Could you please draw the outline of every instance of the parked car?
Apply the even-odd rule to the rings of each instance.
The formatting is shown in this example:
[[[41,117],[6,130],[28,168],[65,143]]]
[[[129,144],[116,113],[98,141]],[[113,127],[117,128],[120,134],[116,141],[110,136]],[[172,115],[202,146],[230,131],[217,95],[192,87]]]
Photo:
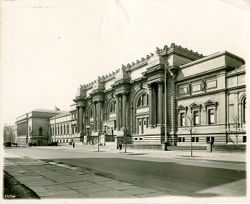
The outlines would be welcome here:
[[[5,142],[4,145],[6,147],[11,147],[11,142]]]
[[[49,144],[47,145],[49,146],[58,146],[58,142],[53,142]]]

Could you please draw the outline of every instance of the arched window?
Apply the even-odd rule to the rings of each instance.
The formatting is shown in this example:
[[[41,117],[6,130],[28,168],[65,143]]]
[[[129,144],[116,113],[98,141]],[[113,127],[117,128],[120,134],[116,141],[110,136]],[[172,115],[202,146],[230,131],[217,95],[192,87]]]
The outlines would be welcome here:
[[[245,123],[246,121],[246,98],[244,98],[242,104],[242,123]]]
[[[67,134],[69,134],[69,125],[67,123]]]
[[[43,128],[41,126],[39,129],[39,136],[42,136],[43,134]]]
[[[115,103],[116,105],[115,101],[111,103],[110,108],[110,113],[115,113],[116,109],[115,108]]]
[[[148,94],[144,93],[138,98],[137,103],[137,107],[143,107],[148,106]]]

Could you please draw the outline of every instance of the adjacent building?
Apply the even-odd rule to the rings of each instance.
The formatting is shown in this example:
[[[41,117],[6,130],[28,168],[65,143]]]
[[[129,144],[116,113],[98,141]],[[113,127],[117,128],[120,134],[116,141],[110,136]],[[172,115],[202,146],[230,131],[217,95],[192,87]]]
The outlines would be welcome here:
[[[62,111],[57,108],[53,110],[41,109],[36,109],[17,118],[16,123],[17,134],[16,141],[19,144],[24,145],[31,144],[40,146],[41,145],[47,145],[53,142],[57,142],[61,143],[70,141],[75,135],[77,131],[72,131],[72,126],[74,126],[74,119],[72,117],[74,110],[71,116],[69,112]],[[66,123],[71,128],[64,129]],[[58,124],[54,125],[55,121]]]
[[[24,132],[17,131],[17,136],[27,141],[31,138],[39,140],[44,137],[42,144],[51,141],[67,142],[73,138],[84,143],[109,142],[125,142],[143,145],[189,145],[192,139],[193,145],[205,145],[208,141],[215,144],[246,143],[246,99],[245,66],[244,59],[229,52],[220,52],[206,56],[172,43],[169,47],[165,46],[161,49],[157,48],[156,51],[134,62],[128,64],[107,75],[99,77],[94,81],[80,86],[74,99],[74,106],[70,112],[53,112],[42,116],[41,121],[27,114],[22,118],[17,120],[17,127]],[[37,132],[33,136],[29,131],[29,117],[42,123],[32,128]],[[41,125],[43,134],[38,131]],[[42,125],[46,119],[46,125]],[[21,127],[27,127],[25,131]]]

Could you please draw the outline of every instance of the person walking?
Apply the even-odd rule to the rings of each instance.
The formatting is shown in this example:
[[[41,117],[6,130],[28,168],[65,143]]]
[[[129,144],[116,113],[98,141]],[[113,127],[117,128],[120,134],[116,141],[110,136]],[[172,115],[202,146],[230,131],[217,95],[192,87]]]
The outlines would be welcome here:
[[[122,149],[122,144],[123,143],[119,142],[119,151],[123,150]]]

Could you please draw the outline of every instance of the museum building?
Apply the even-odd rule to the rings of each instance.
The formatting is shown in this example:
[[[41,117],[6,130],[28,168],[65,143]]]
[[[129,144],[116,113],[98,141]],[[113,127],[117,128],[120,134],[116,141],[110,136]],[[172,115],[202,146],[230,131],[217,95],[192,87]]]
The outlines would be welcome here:
[[[245,72],[245,63],[243,59],[227,51],[216,53],[206,56],[172,43],[169,47],[165,46],[161,49],[157,48],[154,54],[150,54],[136,61],[128,64],[107,75],[99,77],[95,81],[79,86],[71,111],[54,113],[46,118],[48,130],[47,143],[54,141],[67,142],[71,139],[79,140],[85,143],[102,143],[120,141],[133,144],[150,145],[190,145],[191,140],[194,145],[206,145],[207,141],[216,144],[241,144],[246,142],[246,95]],[[23,122],[17,119],[17,128]],[[22,128],[19,128],[16,135],[20,136],[18,132]]]

